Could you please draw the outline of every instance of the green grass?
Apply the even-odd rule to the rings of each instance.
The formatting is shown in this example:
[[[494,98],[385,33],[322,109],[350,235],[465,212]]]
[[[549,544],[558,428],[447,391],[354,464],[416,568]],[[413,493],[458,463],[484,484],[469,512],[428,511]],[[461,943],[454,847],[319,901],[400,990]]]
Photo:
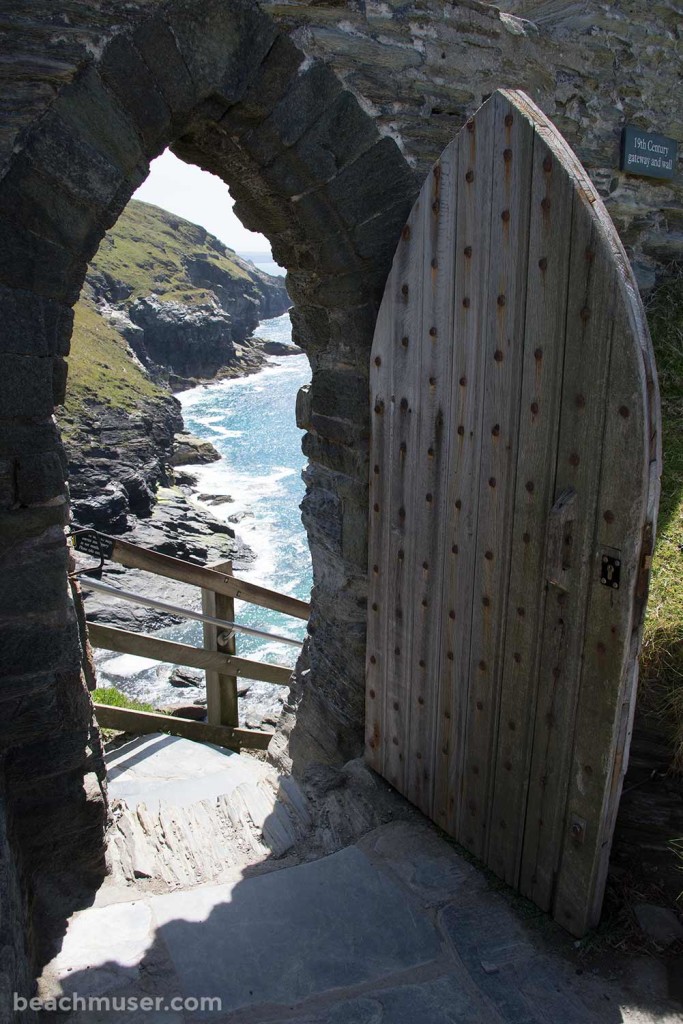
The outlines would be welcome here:
[[[129,697],[114,687],[98,687],[92,694],[94,702],[108,706],[124,708],[130,710],[152,712],[156,709],[150,704],[138,701]]]
[[[683,769],[683,552],[680,548],[683,544],[683,267],[679,266],[661,284],[647,305],[648,320],[652,336],[661,392],[662,416],[663,471],[657,542],[653,560],[649,599],[641,658],[641,699],[670,723],[674,732],[675,753],[674,768]]]

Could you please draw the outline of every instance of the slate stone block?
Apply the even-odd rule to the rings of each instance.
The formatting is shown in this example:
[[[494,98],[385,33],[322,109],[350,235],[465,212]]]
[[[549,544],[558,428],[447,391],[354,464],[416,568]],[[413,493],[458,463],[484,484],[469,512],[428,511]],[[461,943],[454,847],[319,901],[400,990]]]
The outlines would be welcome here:
[[[17,498],[22,505],[42,504],[65,492],[65,476],[63,460],[57,450],[33,455],[20,456],[17,461],[16,473],[17,487]]]
[[[60,357],[53,357],[52,364],[52,395],[54,406],[60,406],[64,404],[66,400],[66,394],[68,374],[68,365],[64,359]]]
[[[439,956],[440,944],[430,921],[407,902],[404,893],[386,876],[382,874],[354,847],[314,862],[243,881],[232,887],[220,886],[152,898],[150,902],[159,937],[166,944],[185,995],[206,994],[221,996],[223,1013],[260,1004],[291,1004],[318,993],[387,977],[396,972],[427,963]],[[219,967],[227,961],[232,965],[229,972]],[[261,960],[271,965],[263,972]],[[254,958],[255,949],[262,951],[260,957]]]
[[[328,416],[313,411],[311,418],[310,428],[316,434],[340,445],[352,446],[358,438],[359,430],[356,424],[351,421],[338,417]]]
[[[351,475],[356,475],[364,471],[367,475],[367,467],[363,470],[361,466],[363,455],[346,445],[339,444],[326,437],[322,437],[311,433],[306,433],[302,439],[302,452],[311,462],[315,462],[334,471]]]
[[[167,17],[178,47],[200,96],[216,95],[228,105],[234,103],[242,97],[249,82],[274,42],[277,32],[274,23],[255,6],[238,0],[227,4],[220,0],[208,0],[198,7],[194,0],[177,0],[168,11]]]
[[[247,89],[241,101],[230,108],[224,119],[231,132],[241,132],[268,117],[290,86],[304,59],[304,55],[288,37],[280,35],[276,39],[261,65],[254,80]]]
[[[74,253],[78,253],[84,248],[90,249],[97,245],[103,233],[97,208],[93,203],[68,191],[61,180],[50,173],[50,169],[44,162],[40,170],[26,154],[20,154],[15,158],[0,190],[0,213],[19,228],[25,228],[37,235]]]
[[[112,184],[111,169],[118,170],[120,176],[124,177],[146,162],[141,142],[130,118],[104,84],[94,65],[90,65],[67,87],[63,90],[55,107],[55,115],[68,129],[72,145],[81,145],[88,151],[96,152],[103,163],[95,162],[91,171],[93,187],[99,186],[94,172],[95,167],[101,168],[103,176],[102,185]],[[103,197],[111,193],[103,186]]]
[[[368,527],[367,510],[366,506],[353,508],[345,505],[343,526],[342,551],[344,559],[359,571],[366,569],[368,560]]]
[[[378,142],[380,138],[374,119],[362,110],[355,96],[345,90],[328,106],[323,115],[300,140],[296,147],[300,159],[310,165],[320,168],[320,177],[327,179],[338,173]]]
[[[328,67],[321,63],[314,63],[311,67],[296,77],[291,88],[267,118],[256,128],[245,133],[241,140],[242,146],[263,165],[271,163],[285,148],[293,146],[326,112],[339,96],[342,89],[340,81]]]
[[[296,398],[296,422],[298,429],[307,430],[310,425],[312,409],[311,402],[311,384],[305,384],[298,390]]]
[[[10,354],[0,354],[0,418],[26,418],[51,415],[53,408],[52,383],[52,359]]]
[[[15,540],[13,544],[0,553],[0,616],[10,619],[27,615],[46,614],[58,614],[66,620],[67,608],[67,549],[62,530],[56,527],[48,535],[37,540]]]
[[[378,215],[363,223],[356,226],[351,233],[354,248],[359,258],[365,261],[376,270],[382,269],[388,275],[394,255],[400,239],[401,233],[411,209],[411,199],[404,197],[398,203],[389,205]]]
[[[175,37],[169,26],[162,16],[156,15],[142,23],[136,30],[132,38],[136,48],[150,72],[158,89],[162,94],[171,113],[173,124],[177,126],[185,122],[189,113],[196,103],[198,98],[197,90],[176,43]]]
[[[83,202],[91,202],[104,207],[111,201],[125,177],[124,169],[97,148],[87,125],[70,124],[53,111],[32,134],[26,152],[33,166],[49,175],[53,170],[58,169],[65,187]],[[98,135],[103,135],[101,126]]]
[[[44,671],[62,672],[73,671],[78,672],[80,668],[80,646],[77,632],[73,623],[55,623],[50,615],[30,620],[4,620],[2,627],[3,633],[3,644],[0,653],[0,670],[8,676],[29,675]],[[1,726],[12,735],[12,716]]]
[[[4,701],[11,703],[20,700],[25,701],[35,698],[49,690],[57,688],[55,672],[47,672],[46,671],[12,676],[4,675],[0,681],[0,707]],[[4,708],[0,714],[5,714]]]
[[[71,773],[80,769],[82,773],[89,768],[92,758],[88,748],[89,728],[75,728],[68,721],[61,730],[55,730],[49,737],[25,744],[8,754],[5,770],[8,784],[20,787],[30,800],[32,786],[37,786],[45,780],[63,774]],[[37,798],[42,798],[39,787]]]
[[[326,193],[346,224],[352,227],[365,222],[379,214],[390,204],[395,205],[404,199],[409,211],[419,191],[419,183],[393,139],[385,137],[338,175],[326,188]]]
[[[443,925],[461,960],[482,994],[491,1001],[506,1024],[537,1024],[538,1019],[518,987],[526,966],[533,960],[535,951],[525,938],[512,912],[499,901],[492,899],[485,905],[481,900],[470,906],[448,906],[442,916]],[[502,946],[522,948],[515,963],[506,962],[504,954],[499,968],[491,969]]]
[[[73,322],[73,310],[64,304],[24,290],[8,288],[0,285],[0,315],[2,322],[2,333],[0,337],[0,351],[24,355],[44,356],[49,355],[67,355]]]
[[[0,233],[3,243],[0,247],[0,283],[12,289],[21,289],[31,291],[43,296],[60,300],[70,306],[77,300],[87,266],[87,256],[77,257],[67,250],[15,224],[0,215]]]
[[[84,860],[96,860],[104,854],[101,832],[104,822],[106,805],[101,791],[92,788],[88,794],[84,790],[84,778],[82,768],[77,768],[68,775],[58,775],[45,778],[31,790],[24,790],[14,802],[14,810],[25,856],[33,857],[44,849],[52,850],[52,866],[78,863],[82,866]],[[90,852],[90,857],[83,858],[84,851]],[[60,843],[54,842],[58,834]]]
[[[2,700],[0,704],[2,711],[0,718],[0,743],[4,751],[33,740],[48,736],[55,729],[55,723],[61,721],[60,710],[54,685],[44,690],[33,693],[29,699],[22,694]],[[25,678],[35,678],[38,672],[29,672]],[[8,671],[7,675],[11,680],[11,675]]]
[[[488,1004],[475,993],[463,978],[450,975],[444,978],[425,981],[421,983],[381,989],[350,1000],[343,1000],[322,1016],[313,1018],[309,1024],[419,1024],[454,1024],[458,1022],[470,1024],[493,1024]]]
[[[42,507],[14,509],[10,511],[0,509],[0,553],[11,548],[16,544],[25,539],[38,536],[52,527],[64,527],[68,521],[69,511],[67,502],[66,498]]]
[[[99,73],[107,86],[115,95],[120,105],[132,120],[148,155],[154,155],[162,149],[170,134],[172,117],[169,107],[157,84],[156,80],[128,37],[119,34],[109,43],[98,66]]]
[[[368,375],[344,369],[331,369],[324,367],[315,369],[312,376],[311,392],[313,412],[346,419],[354,424],[361,425],[367,421],[369,405],[369,384]]]

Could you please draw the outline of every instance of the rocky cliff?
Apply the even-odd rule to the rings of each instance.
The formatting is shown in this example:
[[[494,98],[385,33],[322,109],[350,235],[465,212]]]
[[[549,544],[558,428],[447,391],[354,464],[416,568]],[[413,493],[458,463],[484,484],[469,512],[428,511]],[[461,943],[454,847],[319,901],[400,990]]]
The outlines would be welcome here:
[[[265,275],[201,228],[149,204],[132,201],[103,241],[89,269],[75,313],[66,401],[58,416],[67,446],[73,518],[77,525],[96,527],[106,532],[120,532],[134,525],[130,517],[149,517],[155,502],[156,487],[170,482],[169,469],[178,433],[183,427],[180,406],[170,391],[222,373],[234,376],[257,369],[265,359],[265,350],[250,336],[259,320],[283,313],[290,305],[283,279]]]
[[[282,314],[290,305],[283,279],[264,274],[202,228],[154,206],[132,200],[103,241],[91,265],[86,281],[99,312],[126,340],[147,370],[154,376],[176,375],[182,378],[211,378],[221,369],[240,360],[239,346],[251,335],[260,320]]]

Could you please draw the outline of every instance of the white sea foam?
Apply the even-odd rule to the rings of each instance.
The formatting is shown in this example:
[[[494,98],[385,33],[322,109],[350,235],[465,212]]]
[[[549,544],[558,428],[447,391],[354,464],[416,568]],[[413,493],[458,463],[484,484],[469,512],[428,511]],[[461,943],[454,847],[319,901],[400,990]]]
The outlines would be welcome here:
[[[157,663],[155,660],[133,655],[125,654],[103,660],[102,667],[106,667],[107,674],[121,678],[131,678],[148,669],[157,667]]]

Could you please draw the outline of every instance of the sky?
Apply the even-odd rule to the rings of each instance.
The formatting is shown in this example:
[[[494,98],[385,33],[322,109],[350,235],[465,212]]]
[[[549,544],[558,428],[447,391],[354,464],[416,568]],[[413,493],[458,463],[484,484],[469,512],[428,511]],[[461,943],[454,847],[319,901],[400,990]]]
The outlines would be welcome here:
[[[168,150],[152,162],[149,176],[132,197],[158,206],[168,211],[204,227],[228,246],[240,252],[270,252],[270,246],[265,236],[246,230],[233,213],[233,201],[224,182],[213,174],[203,171],[195,165],[185,164]]]

